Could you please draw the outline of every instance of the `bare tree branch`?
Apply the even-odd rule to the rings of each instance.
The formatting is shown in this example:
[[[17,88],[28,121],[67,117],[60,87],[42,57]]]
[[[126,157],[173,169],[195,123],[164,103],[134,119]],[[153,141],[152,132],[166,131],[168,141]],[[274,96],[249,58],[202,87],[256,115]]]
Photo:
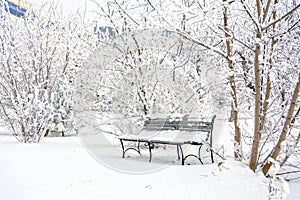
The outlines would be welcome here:
[[[299,4],[296,6],[280,18],[274,21],[263,27],[262,26],[262,30],[266,30],[267,29],[275,24],[276,24],[281,21],[285,19],[294,13],[300,6],[300,4]]]

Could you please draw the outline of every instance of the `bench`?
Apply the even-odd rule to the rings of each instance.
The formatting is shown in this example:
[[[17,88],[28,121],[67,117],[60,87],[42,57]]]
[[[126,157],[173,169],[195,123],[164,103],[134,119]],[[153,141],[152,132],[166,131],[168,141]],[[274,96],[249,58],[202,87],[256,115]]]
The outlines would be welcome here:
[[[181,164],[184,165],[187,158],[192,157],[197,158],[202,165],[203,163],[200,154],[201,148],[204,144],[208,146],[210,153],[211,162],[214,163],[212,148],[212,139],[213,127],[214,121],[216,116],[208,117],[199,117],[187,115],[181,116],[174,116],[171,115],[167,116],[151,116],[146,118],[143,128],[138,135],[125,135],[119,136],[122,148],[122,158],[125,158],[126,151],[133,150],[137,152],[137,153],[141,155],[140,143],[145,143],[148,148],[149,154],[149,163],[152,159],[152,149],[155,147],[153,146],[158,144],[171,145],[175,145],[177,148],[177,156],[180,161],[181,159]],[[182,145],[195,145],[199,146],[197,155],[193,154],[184,155]],[[134,142],[136,143],[135,147],[125,147],[125,141],[130,142]]]

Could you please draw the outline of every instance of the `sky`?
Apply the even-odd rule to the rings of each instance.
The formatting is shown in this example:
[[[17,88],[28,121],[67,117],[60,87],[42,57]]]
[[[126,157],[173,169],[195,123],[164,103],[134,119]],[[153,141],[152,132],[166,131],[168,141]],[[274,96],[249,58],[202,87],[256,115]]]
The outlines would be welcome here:
[[[67,13],[73,11],[77,11],[78,9],[83,10],[86,8],[87,12],[87,16],[92,17],[94,13],[90,12],[95,8],[95,5],[89,0],[26,0],[26,1],[39,7],[48,2],[52,3],[53,2],[63,9]]]
[[[55,3],[59,3],[62,7],[63,9],[70,10],[77,10],[79,8],[83,8],[85,5],[85,3],[89,3],[88,0],[54,0]],[[26,0],[29,2],[38,6],[40,6],[47,2],[52,2],[52,0]]]

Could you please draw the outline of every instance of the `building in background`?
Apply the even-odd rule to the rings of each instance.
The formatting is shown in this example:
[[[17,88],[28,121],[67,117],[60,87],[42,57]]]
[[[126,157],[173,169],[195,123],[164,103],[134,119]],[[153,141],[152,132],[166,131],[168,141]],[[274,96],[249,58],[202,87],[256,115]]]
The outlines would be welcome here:
[[[11,14],[17,17],[23,17],[28,11],[33,12],[38,8],[32,4],[31,4],[24,0],[0,0],[0,3],[7,2],[8,10]]]

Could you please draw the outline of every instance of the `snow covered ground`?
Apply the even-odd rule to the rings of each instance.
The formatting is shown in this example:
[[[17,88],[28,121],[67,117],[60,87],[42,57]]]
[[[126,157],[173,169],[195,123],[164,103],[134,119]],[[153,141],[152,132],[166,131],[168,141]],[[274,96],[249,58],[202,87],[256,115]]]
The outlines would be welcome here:
[[[20,199],[25,200],[56,199],[70,199],[74,200],[81,199],[125,199],[170,199],[174,200],[197,199],[212,200],[216,199],[229,200],[259,200],[268,199],[268,181],[261,175],[255,174],[250,170],[244,164],[232,161],[227,161],[223,164],[219,166],[217,164],[195,165],[170,165],[165,168],[155,172],[136,175],[118,172],[101,164],[92,157],[85,148],[79,137],[66,137],[62,138],[56,137],[45,138],[40,144],[20,144],[11,136],[0,134],[0,200],[15,200]],[[299,192],[295,192],[298,184],[293,184],[291,188],[292,190],[289,200],[294,200],[299,199]],[[125,162],[135,162],[134,159],[121,159],[121,152],[119,152],[120,165]],[[146,166],[154,164],[143,161],[139,161]]]
[[[286,200],[299,200],[300,198],[300,189],[299,191],[300,185],[300,181],[296,181],[292,182],[289,182],[290,190],[290,194],[288,195]]]
[[[81,143],[79,137],[51,138],[46,138],[39,144],[19,144],[13,137],[2,135],[0,137],[0,158],[1,162],[0,169],[0,200],[15,199],[31,200],[38,199],[118,199],[181,199],[252,199],[267,199],[267,188],[265,179],[253,173],[241,163],[233,162],[226,162],[219,168],[217,164],[207,165],[200,165],[182,166],[178,165],[170,166],[158,172],[139,175],[135,175],[117,172],[105,167],[90,156]],[[123,161],[120,157],[120,165]]]

